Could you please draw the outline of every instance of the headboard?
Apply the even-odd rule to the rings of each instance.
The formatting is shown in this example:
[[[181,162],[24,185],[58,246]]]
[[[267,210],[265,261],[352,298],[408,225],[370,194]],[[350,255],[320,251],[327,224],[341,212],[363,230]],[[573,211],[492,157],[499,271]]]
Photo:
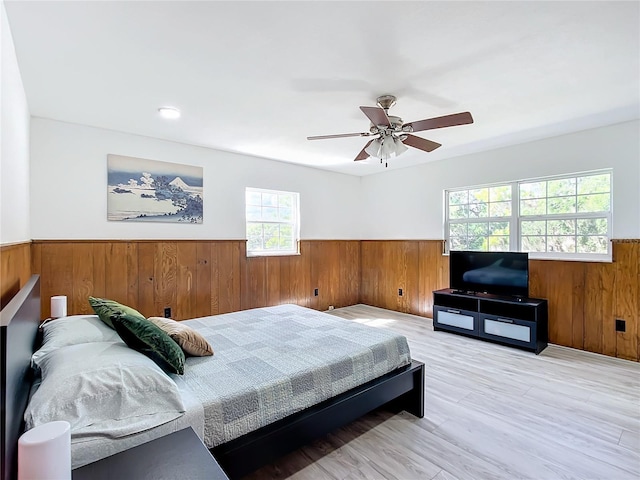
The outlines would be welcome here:
[[[17,477],[17,452],[18,440],[24,428],[23,417],[27,402],[32,381],[32,372],[30,366],[30,360],[37,341],[39,323],[41,319],[40,288],[40,279],[38,275],[33,275],[20,291],[14,296],[0,313],[0,401],[1,405],[0,426],[2,445],[0,452],[0,479],[5,480],[12,480]]]

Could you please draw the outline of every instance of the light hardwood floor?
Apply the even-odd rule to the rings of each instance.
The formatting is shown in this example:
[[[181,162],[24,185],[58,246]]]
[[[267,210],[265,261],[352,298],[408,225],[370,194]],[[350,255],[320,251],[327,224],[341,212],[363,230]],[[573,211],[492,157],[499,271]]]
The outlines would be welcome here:
[[[640,364],[572,349],[550,345],[540,355],[448,333],[432,331],[432,320],[363,305],[356,305],[328,312],[347,319],[400,332],[408,338],[413,358],[426,363],[425,418],[418,419],[405,412],[395,414],[382,410],[376,411],[248,476],[247,480],[280,479],[320,479],[343,480],[374,479],[422,480],[489,479],[591,479],[616,480],[640,478]]]

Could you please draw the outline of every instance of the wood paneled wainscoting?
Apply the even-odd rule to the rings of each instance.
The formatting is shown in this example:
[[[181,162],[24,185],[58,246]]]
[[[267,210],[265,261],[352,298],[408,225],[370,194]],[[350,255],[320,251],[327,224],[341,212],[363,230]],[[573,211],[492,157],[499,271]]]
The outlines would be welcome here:
[[[247,257],[243,254],[241,264],[242,290],[241,305],[243,309],[287,303],[293,303],[319,310],[327,310],[332,306],[336,308],[357,304],[359,300],[360,284],[360,241],[326,240],[308,240],[300,242],[300,255],[280,257]],[[314,295],[318,288],[318,296]]]
[[[442,256],[442,240],[353,240],[306,240],[301,242],[300,255],[277,257],[246,257],[245,240],[177,241],[36,241],[32,242],[30,256],[28,244],[2,247],[3,300],[6,293],[4,278],[15,279],[6,285],[18,284],[31,273],[39,273],[42,277],[43,317],[49,316],[49,296],[67,294],[70,314],[92,313],[86,299],[90,295],[109,298],[131,305],[145,315],[163,315],[164,307],[171,307],[173,318],[184,319],[283,303],[295,303],[320,310],[360,303],[427,317],[432,317],[433,290],[448,287],[449,265],[447,256]],[[549,299],[549,342],[635,361],[640,360],[640,240],[613,240],[613,263],[530,260],[530,296]],[[615,328],[616,319],[625,320],[625,332],[618,332]],[[31,272],[23,266],[31,258]]]
[[[449,286],[449,263],[448,256],[443,256],[443,240],[405,240],[371,241],[361,241],[361,279],[360,302],[366,304],[401,312],[432,317],[433,303],[432,291]],[[402,288],[402,297],[398,294]]]
[[[547,298],[549,306],[549,342],[557,344],[640,362],[640,239],[627,240],[613,240],[613,263],[530,260],[530,295],[534,297]],[[615,326],[617,318],[625,321],[625,332],[617,332]]]
[[[530,296],[549,299],[549,342],[556,344],[636,361],[640,361],[640,240],[613,240],[613,263],[530,260]],[[360,303],[428,317],[432,317],[432,290],[448,287],[448,256],[442,256],[442,241],[361,241],[361,280]],[[625,332],[616,332],[615,319],[625,320]],[[404,289],[402,298],[398,293],[399,288]]]
[[[131,306],[147,316],[162,316],[166,307],[170,307],[173,319],[185,319],[283,303],[294,303],[322,310],[358,303],[360,271],[360,241],[325,240],[300,242],[300,255],[272,257],[246,257],[245,240],[177,241],[55,241],[34,240],[32,248],[32,271],[41,275],[42,313],[45,318],[50,314],[49,298],[54,295],[67,295],[69,314],[93,313],[87,301],[88,296],[109,298]],[[318,296],[313,295],[318,288]]]
[[[31,275],[31,257],[31,241],[1,245],[0,248],[0,309],[4,307],[25,284],[29,279]]]

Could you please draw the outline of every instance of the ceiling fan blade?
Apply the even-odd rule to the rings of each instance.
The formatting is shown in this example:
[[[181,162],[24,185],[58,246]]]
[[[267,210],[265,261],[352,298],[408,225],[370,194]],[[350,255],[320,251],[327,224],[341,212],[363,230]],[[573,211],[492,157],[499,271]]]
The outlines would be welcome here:
[[[374,107],[360,106],[361,111],[368,117],[375,126],[381,125],[385,126],[389,126],[391,125],[388,117],[384,109],[378,107]]]
[[[311,136],[307,137],[307,140],[330,139],[334,138],[357,137],[361,136],[364,137],[372,135],[371,133],[367,132],[362,132],[360,133],[355,133],[339,134],[329,135]]]
[[[441,144],[419,137],[413,135],[407,134],[406,139],[402,142],[405,144],[424,151],[429,152],[433,151],[441,146]]]
[[[329,135],[311,136],[307,137],[307,141],[308,140],[327,139],[336,138],[355,137],[358,136],[362,136],[364,137],[372,135],[371,133],[367,132],[362,132],[360,133],[355,133],[339,134]]]
[[[369,158],[369,154],[365,151],[366,149],[375,139],[373,139],[368,142],[356,157],[354,160],[355,161],[365,160],[365,159]]]
[[[461,113],[453,114],[404,124],[403,127],[410,126],[413,132],[414,132],[447,127],[474,123],[470,112],[463,112]]]

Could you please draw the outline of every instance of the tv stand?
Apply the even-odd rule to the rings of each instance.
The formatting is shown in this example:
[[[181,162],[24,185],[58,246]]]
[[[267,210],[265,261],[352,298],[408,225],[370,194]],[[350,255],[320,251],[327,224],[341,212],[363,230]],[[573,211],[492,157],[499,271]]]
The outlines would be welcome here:
[[[451,290],[452,295],[453,294],[466,295],[472,295],[472,296],[476,294],[477,293],[472,291],[458,290]]]
[[[434,330],[441,330],[479,338],[485,340],[529,350],[539,354],[548,344],[548,311],[547,300],[524,297],[504,296],[448,289],[434,291],[434,315],[433,322]]]

